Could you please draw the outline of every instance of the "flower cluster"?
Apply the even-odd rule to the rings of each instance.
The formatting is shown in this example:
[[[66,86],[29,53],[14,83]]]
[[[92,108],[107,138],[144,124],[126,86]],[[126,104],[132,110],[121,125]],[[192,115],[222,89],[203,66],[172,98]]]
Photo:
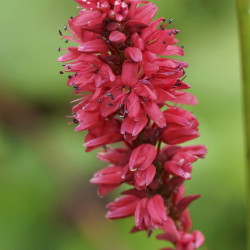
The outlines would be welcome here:
[[[156,237],[172,242],[177,250],[192,250],[201,246],[205,240],[201,232],[192,230],[192,226],[187,206],[200,195],[192,195],[184,197],[184,189],[183,182],[191,178],[192,164],[199,158],[203,158],[208,150],[202,145],[181,147],[178,145],[198,137],[198,121],[193,114],[185,110],[178,104],[193,105],[197,104],[197,98],[184,90],[191,88],[184,80],[187,63],[168,58],[168,56],[184,54],[183,48],[175,45],[178,41],[175,36],[180,32],[174,28],[172,19],[168,21],[164,18],[151,21],[157,11],[157,7],[148,1],[130,0],[74,0],[79,3],[80,13],[74,18],[70,18],[64,29],[69,35],[59,32],[63,39],[74,42],[77,46],[71,46],[66,49],[67,53],[58,58],[58,62],[65,62],[64,68],[60,73],[69,73],[67,84],[73,87],[74,93],[79,96],[73,109],[72,123],[77,124],[76,131],[87,131],[84,144],[87,152],[103,147],[98,155],[99,159],[108,162],[109,166],[97,172],[90,181],[98,186],[98,192],[100,196],[104,196],[124,183],[132,186],[129,190],[122,192],[122,196],[107,205],[108,211],[106,217],[112,219],[134,216],[135,224],[131,232],[145,230],[149,236],[155,228],[159,228],[164,232]],[[122,142],[123,146],[114,149],[107,144]]]

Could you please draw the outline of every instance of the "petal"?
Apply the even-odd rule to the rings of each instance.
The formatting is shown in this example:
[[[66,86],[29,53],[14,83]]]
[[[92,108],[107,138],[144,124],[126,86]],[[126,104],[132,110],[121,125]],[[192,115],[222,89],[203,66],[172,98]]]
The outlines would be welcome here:
[[[89,152],[100,146],[113,143],[118,142],[122,139],[122,136],[119,134],[115,133],[111,133],[109,134],[108,134],[98,137],[94,139],[90,140],[84,144],[84,147],[87,147],[86,151]]]
[[[191,146],[187,146],[180,149],[179,152],[187,152],[200,158],[204,158],[207,153],[207,148],[203,145],[195,145]]]
[[[100,117],[99,112],[90,112],[84,111],[81,109],[76,113],[75,118],[81,123],[76,127],[75,131],[80,131],[92,128],[100,123]]]
[[[138,189],[142,189],[151,184],[151,183],[155,176],[156,170],[155,166],[152,163],[149,167],[144,170],[141,171],[139,170],[135,172],[134,176],[136,187],[138,187]]]
[[[150,3],[149,4],[143,5],[137,8],[136,7],[135,14],[133,17],[134,20],[137,20],[144,23],[149,24],[152,19],[155,15],[157,11],[158,8],[154,5]]]
[[[109,37],[109,39],[111,42],[119,44],[120,43],[124,43],[126,41],[126,37],[125,34],[118,31],[112,31]]]
[[[140,100],[137,95],[136,95],[134,91],[132,91],[129,96],[127,100],[127,109],[129,113],[128,114],[129,117],[134,118],[138,118],[139,113],[142,113],[141,110]]]
[[[205,238],[203,234],[199,231],[195,230],[193,234],[195,238],[195,247],[198,248],[204,244]]]
[[[146,62],[148,61],[143,61],[143,65],[142,63],[144,73],[148,76],[150,76],[158,71],[159,71],[159,67],[156,65],[152,63]]]
[[[141,62],[142,60],[142,53],[140,49],[133,47],[127,47],[124,52],[127,59],[129,59],[135,62]]]
[[[135,86],[134,90],[137,95],[140,96],[144,97],[149,98],[149,99],[154,101],[157,100],[157,97],[155,93],[154,94],[154,90],[151,85],[151,89],[149,84],[149,86],[140,82],[138,82]]]
[[[184,179],[190,179],[191,177],[191,173],[189,172],[184,171],[181,167],[179,167],[177,162],[167,161],[164,165],[164,167],[165,171],[169,173],[174,175],[175,176],[179,176],[183,178]]]
[[[145,23],[140,21],[134,20],[129,20],[131,21],[127,21],[125,25],[125,28],[129,31],[133,33],[135,32],[139,32],[144,28],[148,27],[149,26]]]
[[[153,102],[150,101],[146,101],[148,102],[143,103],[145,112],[156,124],[157,126],[161,128],[166,127],[166,123],[165,118],[161,110],[158,105]]]
[[[172,218],[170,217],[169,216],[163,227],[160,228],[166,233],[157,236],[157,239],[163,239],[174,243],[175,242],[180,238],[180,236],[179,232],[178,232],[174,222]]]
[[[69,47],[68,50],[70,51],[65,54],[61,56],[57,59],[57,61],[62,62],[70,61],[75,59],[82,54],[77,50],[78,49],[74,47]]]
[[[100,23],[105,19],[106,15],[107,14],[103,14],[98,11],[85,11],[80,13],[83,13],[77,16],[73,19],[72,24],[75,26],[81,27],[92,26],[98,23]]]
[[[148,200],[147,209],[149,214],[151,218],[153,223],[157,226],[163,225],[167,220],[167,216],[164,204],[163,198],[159,195],[156,195],[152,197]]]
[[[129,168],[131,171],[135,171],[138,167],[139,170],[143,170],[147,168],[154,160],[157,154],[157,150],[156,149],[153,145],[149,144],[142,144],[142,145],[133,150],[133,151],[130,157],[129,164]]]
[[[177,209],[182,212],[183,211],[188,207],[191,202],[199,198],[201,196],[199,195],[190,195],[184,198],[180,201],[179,202],[177,205]]]
[[[112,185],[114,184],[118,184],[122,182],[121,173],[122,175],[122,169],[124,169],[120,166],[111,166],[113,167],[109,167],[102,169],[96,173],[94,174],[93,178],[90,179],[90,183],[95,184],[108,184]]]
[[[134,86],[138,79],[138,67],[137,63],[135,63],[130,61],[126,61],[123,63],[122,72],[121,78],[123,83],[128,86]]]
[[[140,118],[135,120],[127,116],[123,122],[121,128],[121,134],[125,134],[126,132],[131,134],[132,136],[136,136],[143,130],[146,125],[148,121],[148,118],[144,115],[142,115],[139,117]]]
[[[176,97],[172,102],[181,104],[190,105],[194,105],[198,104],[198,102],[197,98],[193,95],[189,93],[182,91],[177,91],[179,92],[175,92],[175,97]],[[179,94],[176,94],[177,93]]]
[[[102,184],[98,186],[98,194],[100,197],[104,197],[105,196],[109,193],[115,189],[120,186],[120,184],[116,185],[104,185]]]
[[[197,129],[182,127],[171,127],[173,128],[168,128],[163,132],[162,136],[162,140],[166,143],[171,145],[183,143],[185,142],[196,138],[200,136],[199,135],[197,131]]]
[[[142,223],[143,219],[146,213],[146,206],[148,199],[149,198],[143,198],[138,204],[135,211],[134,217],[135,221],[135,224],[138,228]]]
[[[78,51],[89,53],[106,53],[108,52],[108,48],[106,42],[102,39],[97,39],[93,40],[83,43],[82,44],[78,46]]]
[[[115,200],[115,201],[108,204],[107,206],[109,209],[109,210],[106,215],[107,218],[109,219],[113,219],[122,218],[130,216],[135,213],[135,210],[137,205],[140,200],[140,199],[132,195],[127,195],[125,196],[120,198]]]

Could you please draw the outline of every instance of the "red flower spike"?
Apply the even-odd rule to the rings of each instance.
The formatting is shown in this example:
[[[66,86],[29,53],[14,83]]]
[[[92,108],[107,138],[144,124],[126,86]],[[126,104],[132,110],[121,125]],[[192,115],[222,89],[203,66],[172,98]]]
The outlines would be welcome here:
[[[61,38],[76,45],[63,50],[67,52],[58,58],[58,62],[64,62],[63,69],[60,74],[69,73],[67,83],[78,96],[72,109],[72,123],[77,124],[75,130],[87,132],[84,145],[87,152],[102,147],[98,155],[99,160],[109,162],[109,166],[98,171],[89,182],[98,185],[98,195],[104,196],[125,183],[133,187],[122,192],[122,197],[107,205],[108,211],[106,217],[110,219],[115,219],[134,216],[135,224],[132,228],[131,233],[143,230],[150,236],[154,229],[158,228],[164,232],[156,237],[172,242],[177,250],[195,250],[204,243],[204,237],[200,231],[192,231],[192,222],[187,208],[199,195],[184,196],[185,189],[184,182],[192,177],[192,164],[200,158],[204,158],[207,152],[206,146],[200,145],[183,147],[176,144],[189,141],[198,137],[198,121],[194,115],[174,104],[196,105],[198,101],[194,95],[186,92],[191,86],[184,82],[187,63],[169,58],[168,56],[184,54],[183,48],[178,46],[176,36],[180,32],[171,26],[172,20],[166,21],[163,17],[152,21],[158,8],[148,1],[134,0],[75,0],[80,6],[79,14],[74,18],[68,19],[68,27],[64,26],[64,32],[59,31]],[[122,142],[124,147],[112,148],[106,144]]]

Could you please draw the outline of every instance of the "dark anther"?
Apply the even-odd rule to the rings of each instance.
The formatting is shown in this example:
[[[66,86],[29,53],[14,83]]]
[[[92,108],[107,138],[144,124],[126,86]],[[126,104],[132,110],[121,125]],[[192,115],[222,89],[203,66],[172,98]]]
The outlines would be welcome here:
[[[70,75],[68,75],[68,78],[71,79],[73,77]]]
[[[113,95],[109,92],[105,95],[109,96]]]
[[[71,66],[67,66],[68,69],[71,69]]]
[[[147,233],[147,234],[148,239],[151,235],[153,231],[151,228]]]
[[[59,48],[58,46],[57,51],[59,51],[60,53],[61,49],[60,46]]]
[[[180,84],[182,84],[180,80],[178,79],[175,85],[177,87],[182,85]]]
[[[113,105],[112,103],[108,103],[108,104],[111,108]]]
[[[169,22],[170,25],[174,20],[175,19],[170,19]]]
[[[161,30],[164,31],[165,30],[164,27],[161,27]]]
[[[79,87],[74,84],[76,83],[72,83],[73,89],[75,90],[79,90]]]
[[[66,40],[65,43],[68,43],[69,41],[70,40]]]
[[[178,34],[179,32],[180,31],[174,30],[174,34]]]
[[[123,105],[121,104],[119,104],[119,108],[121,109]]]
[[[67,65],[66,64],[62,64],[63,67]]]
[[[77,75],[77,73],[75,73],[75,78]]]
[[[166,41],[163,41],[163,44],[166,44]]]
[[[76,125],[77,124],[80,122],[76,119],[73,119],[73,121]]]
[[[67,26],[65,24],[64,26],[64,30],[66,31],[67,30]]]
[[[166,22],[166,19],[165,18],[161,21]]]
[[[64,74],[64,72],[62,71],[58,72],[61,74]]]
[[[62,36],[62,33],[60,29],[59,31],[59,35]]]
[[[110,96],[110,97],[113,101],[115,99],[113,95]]]
[[[184,46],[182,44],[181,48],[184,49]]]
[[[130,112],[127,110],[125,110],[125,113],[128,114]]]
[[[101,99],[98,99],[98,103],[101,103]]]
[[[169,32],[169,36],[171,36],[172,32],[170,30]]]
[[[73,19],[72,15],[70,18],[71,19]]]

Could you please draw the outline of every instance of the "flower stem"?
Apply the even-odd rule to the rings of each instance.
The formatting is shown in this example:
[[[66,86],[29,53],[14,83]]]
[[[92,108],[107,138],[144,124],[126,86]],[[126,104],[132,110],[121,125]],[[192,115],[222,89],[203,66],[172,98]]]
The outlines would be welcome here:
[[[248,216],[247,220],[248,236],[247,234],[248,240],[248,250],[250,250],[250,0],[236,0],[237,6],[239,25],[240,36],[241,46],[242,62],[243,84],[244,111],[245,120],[245,124],[247,155],[247,180],[248,206],[247,210]]]

